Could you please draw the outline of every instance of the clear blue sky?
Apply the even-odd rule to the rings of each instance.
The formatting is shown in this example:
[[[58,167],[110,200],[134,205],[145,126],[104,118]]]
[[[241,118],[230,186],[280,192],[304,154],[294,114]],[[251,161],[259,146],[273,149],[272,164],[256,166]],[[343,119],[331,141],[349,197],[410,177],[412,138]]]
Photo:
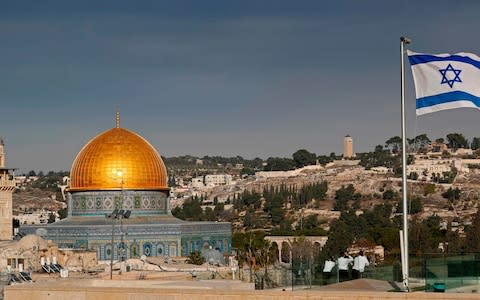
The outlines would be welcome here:
[[[0,1],[0,135],[4,137],[8,153],[7,164],[23,170],[68,170],[77,153],[90,138],[114,125],[115,105],[121,106],[122,125],[143,135],[165,156],[184,155],[241,155],[248,158],[290,155],[300,147],[319,154],[341,153],[343,135],[352,135],[356,152],[369,151],[392,136],[400,134],[399,67],[399,36],[406,35],[413,39],[412,51],[434,53],[468,51],[480,54],[480,41],[478,37],[480,1],[224,1],[33,1]],[[441,112],[415,119],[412,77],[407,73],[409,135],[426,133],[432,138],[442,137],[451,132],[463,132],[469,139],[480,134],[480,111],[469,109]]]

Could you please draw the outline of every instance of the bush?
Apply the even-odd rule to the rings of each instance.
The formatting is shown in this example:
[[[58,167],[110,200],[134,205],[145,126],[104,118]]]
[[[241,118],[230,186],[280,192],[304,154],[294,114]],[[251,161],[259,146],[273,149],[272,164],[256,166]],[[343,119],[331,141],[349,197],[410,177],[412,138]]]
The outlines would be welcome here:
[[[191,252],[186,261],[186,263],[198,265],[201,265],[205,263],[205,259],[201,254],[199,251],[198,251]]]
[[[424,186],[424,196],[427,196],[428,194],[432,194],[434,193],[436,188],[435,184],[430,183]]]
[[[391,200],[395,198],[396,198],[396,194],[393,190],[389,189],[387,190],[383,193],[383,197],[381,197],[385,200]]]
[[[451,201],[460,199],[460,189],[458,188],[453,189],[450,187],[446,192],[442,193],[442,196],[446,199],[451,200]]]

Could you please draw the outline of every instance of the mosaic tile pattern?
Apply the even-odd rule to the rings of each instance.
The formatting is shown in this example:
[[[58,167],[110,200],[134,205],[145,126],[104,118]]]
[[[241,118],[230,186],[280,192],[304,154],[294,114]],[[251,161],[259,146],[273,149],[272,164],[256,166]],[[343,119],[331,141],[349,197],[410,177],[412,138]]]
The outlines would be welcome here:
[[[134,213],[149,214],[167,214],[167,207],[168,196],[166,192],[160,191],[96,191],[94,192],[91,191],[87,192],[81,192],[69,193],[69,198],[71,198],[72,208],[72,215],[103,215],[110,212],[116,208],[130,210]]]

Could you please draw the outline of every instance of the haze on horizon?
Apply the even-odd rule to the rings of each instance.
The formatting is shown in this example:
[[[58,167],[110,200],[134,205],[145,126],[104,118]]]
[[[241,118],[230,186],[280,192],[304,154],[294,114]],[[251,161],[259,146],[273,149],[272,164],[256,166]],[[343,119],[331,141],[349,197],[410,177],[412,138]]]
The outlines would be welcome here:
[[[137,1],[115,1],[19,1],[0,4],[0,134],[6,142],[7,164],[24,172],[31,170],[69,170],[75,156],[89,139],[115,125],[114,108],[120,106],[123,126],[137,132],[151,142],[163,156],[203,155],[243,156],[247,158],[277,156],[289,157],[301,147],[318,154],[341,153],[343,137],[348,133],[354,138],[355,152],[370,151],[390,137],[400,134],[399,63],[399,36],[406,35],[414,41],[409,48],[418,52],[437,53],[472,52],[480,55],[480,40],[471,37],[480,24],[477,13],[480,9],[480,1],[295,1]],[[480,134],[479,111],[472,109],[451,110],[416,118],[411,74],[407,72],[408,136],[427,133],[430,138],[442,137],[451,132],[462,132],[469,139]]]

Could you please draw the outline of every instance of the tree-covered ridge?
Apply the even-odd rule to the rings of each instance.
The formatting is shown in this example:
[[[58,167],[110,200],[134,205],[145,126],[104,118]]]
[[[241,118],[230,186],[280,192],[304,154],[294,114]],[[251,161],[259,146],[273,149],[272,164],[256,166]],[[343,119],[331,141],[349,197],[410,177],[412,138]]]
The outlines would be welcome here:
[[[312,235],[324,235],[327,233],[318,226],[318,220],[314,217],[309,217],[297,228],[292,228],[292,224],[296,219],[287,215],[287,211],[291,209],[299,209],[304,207],[313,201],[314,206],[325,199],[328,189],[328,185],[326,181],[319,182],[304,185],[299,188],[293,185],[289,186],[285,184],[278,186],[266,186],[261,193],[247,190],[239,194],[235,194],[233,198],[226,201],[225,204],[233,204],[233,210],[238,213],[233,215],[224,211],[224,203],[216,203],[215,207],[211,213],[210,208],[206,207],[204,212],[202,209],[202,197],[195,196],[185,201],[182,207],[177,207],[172,210],[172,214],[181,219],[193,221],[218,219],[224,221],[234,221],[240,218],[244,229],[248,230],[255,229],[267,229],[273,232],[289,235],[302,233]],[[241,216],[240,212],[245,212]],[[213,219],[209,218],[210,215]]]

